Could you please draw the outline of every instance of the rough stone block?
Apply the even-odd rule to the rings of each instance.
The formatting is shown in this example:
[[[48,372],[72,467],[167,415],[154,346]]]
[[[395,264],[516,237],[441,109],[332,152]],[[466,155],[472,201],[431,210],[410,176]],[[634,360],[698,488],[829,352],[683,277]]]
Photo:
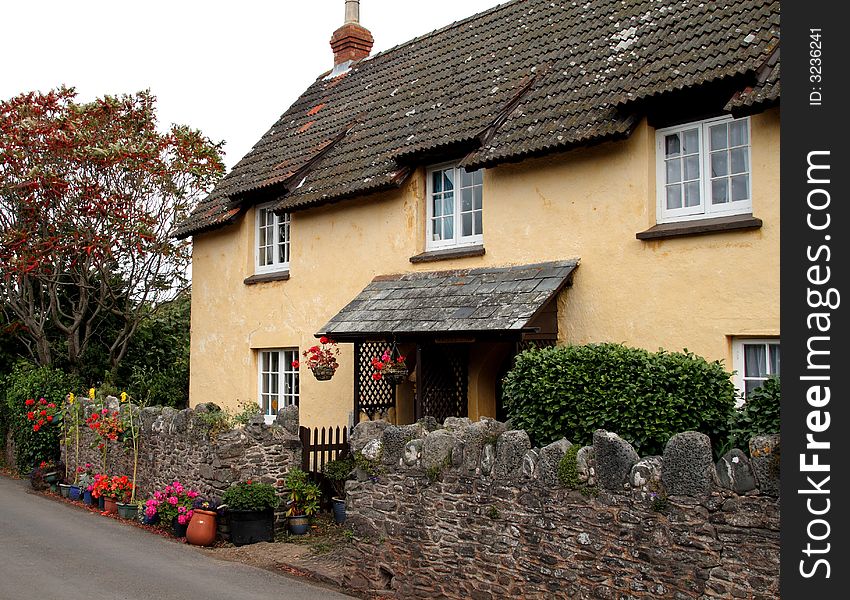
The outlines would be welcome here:
[[[630,472],[628,481],[632,488],[638,490],[645,492],[657,492],[661,490],[662,484],[662,457],[658,456],[649,456],[641,459],[634,464]]]
[[[296,437],[299,433],[299,409],[297,405],[289,405],[279,409],[277,413],[276,422],[287,433]]]
[[[444,422],[444,428],[454,432],[456,431],[460,431],[471,425],[472,421],[467,417],[447,417]]]
[[[600,486],[611,491],[622,491],[632,467],[640,458],[632,446],[615,433],[605,431],[600,429],[595,431],[593,435],[593,449],[597,479]]]
[[[406,444],[404,450],[404,457],[403,455],[404,464],[408,466],[415,466],[421,458],[424,441],[423,439],[413,439]]]
[[[735,448],[726,453],[716,464],[716,468],[719,484],[723,487],[741,494],[756,488],[756,483],[752,468],[749,460],[745,453],[739,449]]]
[[[531,443],[528,434],[523,430],[511,430],[500,435],[496,443],[496,455],[491,474],[495,479],[504,480],[512,480],[517,478],[521,473],[523,458],[526,452],[531,449]]]
[[[172,419],[170,431],[173,434],[181,434],[187,431],[190,418],[193,416],[193,410],[188,408],[177,412]]]
[[[595,485],[595,481],[596,473],[594,461],[594,451],[592,446],[584,446],[577,451],[576,460],[576,465],[580,480],[585,482],[589,485]]]
[[[558,467],[560,462],[567,451],[573,445],[567,440],[563,438],[540,449],[538,467],[539,477],[544,484],[548,486],[554,486],[559,484],[558,473]]]
[[[372,439],[365,444],[361,450],[361,453],[363,457],[371,461],[378,460],[382,453],[382,444],[380,439]]]
[[[716,475],[712,454],[710,438],[704,434],[692,431],[675,434],[666,444],[663,455],[662,479],[668,494],[699,497],[709,494]]]
[[[495,442],[499,435],[506,431],[504,423],[488,418],[482,418],[482,419],[467,426],[460,433],[460,438],[464,445],[463,470],[470,474],[475,473],[482,458],[482,453],[486,444]]]
[[[779,496],[780,490],[780,438],[779,434],[758,436],[751,439],[749,443],[752,470],[761,493],[773,496]]]
[[[491,474],[496,457],[496,446],[492,443],[485,444],[481,453],[480,470],[482,475],[486,476]]]
[[[450,465],[451,457],[451,452],[455,444],[455,435],[449,431],[444,429],[435,431],[428,435],[424,440],[422,448],[422,466],[426,471],[434,469],[441,469]]]
[[[388,421],[380,420],[374,421],[364,421],[357,424],[352,431],[349,440],[349,446],[353,452],[362,452],[363,447],[372,440],[380,440],[384,431],[389,425]]]
[[[397,464],[403,459],[405,447],[407,440],[404,430],[394,425],[390,425],[383,431],[381,439],[382,455],[382,463],[386,465],[393,465]]]
[[[538,468],[540,457],[539,452],[535,449],[530,449],[523,455],[521,474],[524,479],[535,479],[538,475]]]

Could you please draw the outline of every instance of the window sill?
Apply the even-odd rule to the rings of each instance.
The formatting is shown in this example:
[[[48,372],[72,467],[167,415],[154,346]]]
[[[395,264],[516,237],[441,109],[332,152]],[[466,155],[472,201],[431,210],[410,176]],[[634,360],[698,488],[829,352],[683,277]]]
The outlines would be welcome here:
[[[479,245],[428,251],[416,255],[409,258],[409,261],[414,264],[470,257],[483,256],[485,253],[484,245]]]
[[[277,281],[284,281],[290,278],[289,270],[276,272],[256,274],[249,277],[243,280],[244,285],[248,285]]]
[[[738,215],[661,224],[636,234],[636,238],[640,240],[653,240],[670,238],[740,230],[748,230],[761,228],[763,223],[761,219],[755,218],[750,214]]]

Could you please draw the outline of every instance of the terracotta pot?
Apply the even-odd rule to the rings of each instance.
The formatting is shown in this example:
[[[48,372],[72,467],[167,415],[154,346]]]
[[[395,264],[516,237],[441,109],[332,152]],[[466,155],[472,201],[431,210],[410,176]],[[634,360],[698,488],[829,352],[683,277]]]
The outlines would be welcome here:
[[[201,546],[210,546],[215,542],[217,529],[216,518],[216,513],[211,511],[195,509],[187,528],[186,535],[187,541],[191,544]]]
[[[118,514],[117,501],[115,498],[108,497],[104,497],[104,509],[107,513],[114,514]]]

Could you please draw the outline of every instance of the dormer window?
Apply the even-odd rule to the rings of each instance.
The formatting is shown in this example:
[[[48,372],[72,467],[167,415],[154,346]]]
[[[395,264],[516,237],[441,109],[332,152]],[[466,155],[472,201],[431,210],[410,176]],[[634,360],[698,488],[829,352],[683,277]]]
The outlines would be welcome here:
[[[446,164],[427,168],[427,217],[426,250],[430,250],[479,244],[483,243],[482,215],[483,197],[483,170],[468,172],[463,168],[452,164]]]
[[[273,212],[271,203],[256,207],[256,252],[255,269],[256,273],[266,273],[289,270],[290,257],[290,213],[279,215]]]

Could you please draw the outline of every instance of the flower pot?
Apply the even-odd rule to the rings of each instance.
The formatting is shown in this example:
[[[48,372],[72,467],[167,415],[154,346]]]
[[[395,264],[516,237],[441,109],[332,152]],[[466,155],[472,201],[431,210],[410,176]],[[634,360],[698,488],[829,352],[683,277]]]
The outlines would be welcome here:
[[[329,366],[319,365],[311,369],[313,374],[317,380],[322,381],[330,380],[335,373],[335,369]]]
[[[97,498],[97,505],[99,509],[101,511],[105,509],[105,499],[102,495]]]
[[[43,474],[43,478],[44,482],[51,485],[58,484],[59,474],[54,471]]]
[[[90,490],[84,490],[82,493],[83,504],[91,505],[95,503],[95,499],[92,497],[91,492]]]
[[[59,490],[62,497],[68,498],[70,494],[70,487],[72,487],[68,484],[59,484]]]
[[[334,519],[337,524],[341,524],[345,522],[346,516],[346,506],[344,498],[332,497],[332,503]]]
[[[216,516],[216,512],[198,509],[195,509],[186,531],[186,535],[187,541],[191,544],[201,546],[210,546],[215,542],[217,529]]]
[[[186,537],[187,527],[188,529],[188,523],[181,524],[176,516],[172,520],[172,532],[174,537],[181,538]]]
[[[137,517],[138,509],[138,505],[131,503],[117,503],[117,508],[119,517],[126,519],[134,519]]]
[[[231,542],[237,546],[264,541],[274,541],[274,512],[271,508],[263,511],[251,511],[229,510],[228,515]]]
[[[78,501],[81,496],[81,490],[80,486],[76,485],[70,485],[69,488],[69,496],[68,496],[71,500]]]
[[[146,513],[142,519],[142,524],[149,525],[154,525],[158,524],[160,519],[158,514],[155,513],[154,515],[149,517]]]
[[[381,372],[382,378],[392,385],[400,384],[407,380],[408,376],[408,371],[406,366],[402,364],[391,364],[384,367],[384,368]]]
[[[104,506],[103,510],[110,514],[118,514],[117,500],[113,497],[109,497],[104,499]]]
[[[303,535],[307,533],[309,529],[309,517],[305,515],[299,515],[297,516],[292,516],[288,517],[288,523],[289,531],[294,535]]]

